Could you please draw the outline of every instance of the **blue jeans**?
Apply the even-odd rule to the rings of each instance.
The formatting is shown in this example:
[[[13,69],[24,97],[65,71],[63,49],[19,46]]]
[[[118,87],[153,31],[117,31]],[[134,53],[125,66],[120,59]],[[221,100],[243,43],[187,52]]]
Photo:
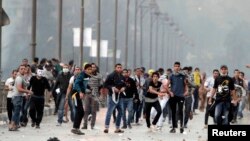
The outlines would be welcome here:
[[[65,98],[66,95],[64,94],[58,94],[57,96],[59,104],[58,102],[58,123],[62,123],[63,121],[64,112]]]
[[[245,107],[246,103],[246,98],[244,95],[241,99],[241,101],[239,103],[238,112],[238,116],[242,118],[243,116],[243,111]]]
[[[23,97],[21,96],[14,96],[12,99],[13,106],[14,106],[12,118],[12,121],[14,121],[16,125],[19,125],[20,119],[20,113],[22,109],[23,101]]]
[[[131,120],[134,121],[134,115],[135,117],[135,123],[138,123],[139,122],[139,118],[141,117],[142,110],[144,102],[142,101],[138,101],[137,103],[133,103],[133,115]]]
[[[122,111],[123,107],[121,100],[119,100],[119,102],[117,104],[113,102],[112,97],[110,94],[108,97],[108,104],[106,116],[105,121],[105,128],[109,128],[110,120],[111,120],[111,116],[114,110],[117,109],[118,113],[116,120],[116,124],[115,122],[116,128],[120,128],[120,124],[122,115]]]
[[[25,95],[23,98],[23,103],[22,110],[21,114],[22,112],[20,122],[27,123],[28,121],[28,110],[30,106],[30,96],[27,100]]]
[[[131,122],[133,115],[133,98],[121,98],[121,101],[123,105],[123,126],[130,125],[131,123]],[[126,117],[126,108],[128,111],[128,120]]]
[[[228,119],[229,112],[230,108],[230,100],[229,102],[225,101],[223,102],[219,102],[216,104],[215,111],[215,121],[217,125],[227,125],[229,124]]]
[[[72,95],[69,95],[68,98],[68,103],[70,110],[70,116],[72,123],[74,121],[75,117],[75,111],[76,111],[75,107],[73,103]]]

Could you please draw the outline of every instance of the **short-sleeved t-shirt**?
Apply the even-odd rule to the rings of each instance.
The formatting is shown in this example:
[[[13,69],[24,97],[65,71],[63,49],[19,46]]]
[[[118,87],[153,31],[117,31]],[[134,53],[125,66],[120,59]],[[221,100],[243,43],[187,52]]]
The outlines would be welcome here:
[[[14,91],[14,84],[15,80],[11,77],[7,79],[5,83],[6,87],[7,85],[9,89],[10,88],[13,90],[9,91],[8,90],[7,98],[12,98]]]
[[[149,84],[149,88],[151,86],[155,91],[159,92],[162,84],[161,82],[158,82],[156,85],[152,80]],[[148,98],[153,98],[151,99],[158,98],[158,96],[159,95],[148,92],[146,96]]]
[[[213,88],[216,89],[217,89],[216,94],[216,101],[231,101],[231,96],[230,94],[232,90],[235,90],[234,82],[232,78],[228,76],[219,76],[219,77],[215,79],[214,85]]]
[[[18,92],[17,86],[20,85],[24,88],[25,87],[25,83],[23,77],[21,76],[17,76],[15,80],[14,87],[13,97],[14,96],[22,96],[25,94]]]
[[[69,81],[70,82],[68,83],[73,85],[74,84],[75,76],[72,76]]]

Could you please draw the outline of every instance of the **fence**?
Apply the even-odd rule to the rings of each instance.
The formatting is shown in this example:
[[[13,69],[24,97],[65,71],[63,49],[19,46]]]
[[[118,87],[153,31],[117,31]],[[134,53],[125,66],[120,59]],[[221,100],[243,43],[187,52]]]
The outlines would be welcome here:
[[[2,113],[6,112],[6,107],[7,99],[6,101],[7,93],[4,89],[4,82],[1,82],[0,87],[0,113]]]

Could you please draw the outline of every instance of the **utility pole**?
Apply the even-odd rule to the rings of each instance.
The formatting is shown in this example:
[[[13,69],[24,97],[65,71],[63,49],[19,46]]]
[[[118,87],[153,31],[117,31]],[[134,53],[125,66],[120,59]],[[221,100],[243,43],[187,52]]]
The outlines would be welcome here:
[[[63,0],[58,0],[58,7],[59,5],[58,12],[58,58],[61,62],[62,60],[61,54],[62,50],[62,12]]]
[[[83,48],[84,34],[83,35],[84,29],[84,0],[81,0],[81,6],[80,21],[80,67],[83,68]]]
[[[100,40],[101,32],[101,18],[100,20],[101,16],[101,1],[99,0],[97,0],[97,11],[98,9],[97,14],[97,66],[100,67],[100,46],[101,38]]]
[[[134,24],[135,27],[134,32],[134,70],[136,67],[136,63],[137,59],[136,55],[137,56],[136,52],[137,46],[137,19],[138,5],[138,0],[135,0],[135,14],[134,19],[135,17],[134,22],[135,26]],[[141,56],[140,56],[141,58],[143,57]]]
[[[32,0],[32,23],[31,32],[32,30],[31,39],[31,59],[34,59],[36,56],[36,25],[37,17],[36,19],[37,15],[37,0]]]
[[[128,30],[129,24],[129,8],[130,0],[127,0],[126,16],[126,34],[125,39],[126,37],[125,42],[125,68],[128,68],[128,32],[129,28]]]
[[[115,0],[115,8],[114,23],[114,48],[113,55],[113,59],[114,67],[116,63],[116,59],[117,45],[117,21],[118,7],[118,0]]]
[[[159,42],[158,37],[159,23],[159,13],[157,13],[159,12],[155,13],[156,17],[156,34],[155,39],[156,37],[155,42],[155,69],[157,69],[158,65],[158,60],[159,62],[158,58],[158,54],[159,56],[158,51],[158,40]]]
[[[149,54],[150,62],[149,66],[150,68],[148,69],[152,69],[152,41],[153,27],[153,15],[151,10],[150,15],[150,47]]]

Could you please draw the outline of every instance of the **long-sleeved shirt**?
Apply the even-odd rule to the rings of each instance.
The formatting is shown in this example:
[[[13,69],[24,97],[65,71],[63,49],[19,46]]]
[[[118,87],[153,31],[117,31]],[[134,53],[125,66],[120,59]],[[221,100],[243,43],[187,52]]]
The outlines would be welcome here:
[[[79,94],[80,92],[85,93],[85,92],[87,88],[88,82],[90,78],[90,76],[84,72],[81,72],[77,77],[74,82],[73,89],[74,90],[76,90]]]
[[[125,91],[125,95],[121,95],[122,98],[133,98],[134,97],[136,99],[140,98],[138,96],[138,94],[135,81],[131,78],[129,77],[127,78],[125,78],[125,85],[126,83]]]
[[[53,91],[58,88],[60,88],[60,93],[62,94],[66,94],[69,83],[70,77],[71,79],[71,74],[68,72],[67,74],[61,73],[58,75],[54,86],[53,89]]]
[[[114,71],[115,72],[113,72],[107,76],[107,79],[106,79],[104,84],[107,89],[109,90],[109,94],[111,95],[113,93],[112,88],[113,87],[115,87],[119,89],[126,86],[125,83],[125,79],[123,75],[118,73]]]
[[[30,80],[30,84],[28,88],[29,89],[33,88],[32,89],[32,90],[35,96],[44,96],[44,93],[45,89],[49,90],[49,92],[51,88],[47,79],[48,78],[42,77],[39,79],[35,76],[32,76]]]

